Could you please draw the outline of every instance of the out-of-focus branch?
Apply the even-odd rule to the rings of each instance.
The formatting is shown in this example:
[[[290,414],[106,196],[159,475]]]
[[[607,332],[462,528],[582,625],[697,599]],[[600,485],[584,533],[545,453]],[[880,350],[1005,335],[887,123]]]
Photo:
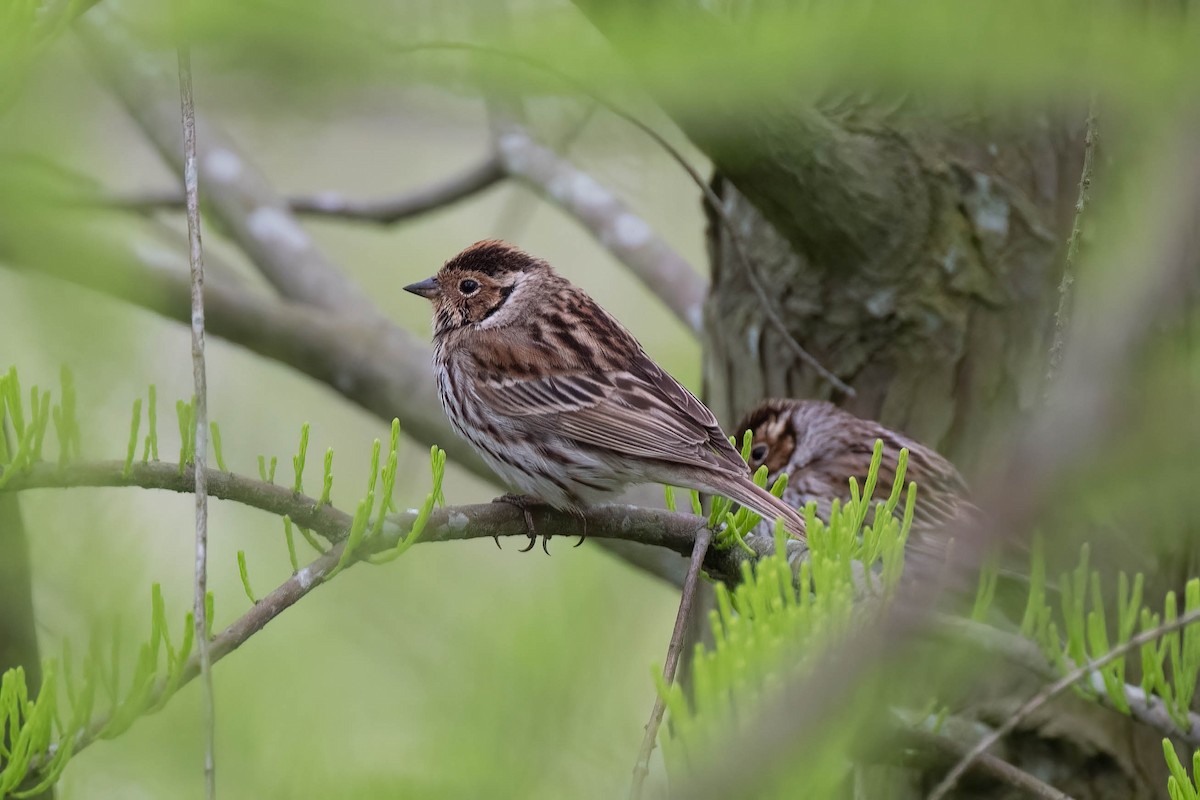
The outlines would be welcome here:
[[[1061,678],[1060,673],[1047,659],[1035,643],[1025,638],[970,620],[944,615],[937,615],[938,633],[945,632],[950,642],[967,643],[989,654],[1001,657],[1029,671],[1049,684]],[[1189,726],[1185,731],[1175,723],[1162,700],[1152,695],[1148,696],[1140,687],[1125,684],[1122,688],[1126,701],[1129,716],[1166,737],[1181,741],[1195,748],[1200,748],[1200,714],[1189,712]],[[1102,675],[1092,673],[1088,678],[1095,693],[1094,699],[1097,703],[1118,713],[1126,713],[1112,701]]]
[[[205,287],[207,329],[211,333],[262,356],[283,363],[341,393],[345,398],[384,419],[399,417],[407,434],[426,445],[439,444],[456,464],[493,483],[496,477],[470,446],[453,432],[440,408],[431,371],[429,348],[396,326],[365,325],[354,319],[285,301],[274,301],[242,287],[232,289],[211,281]],[[36,264],[20,262],[10,265],[21,271],[58,278],[133,304],[182,323],[189,319],[187,276],[179,270],[162,264],[134,247],[116,254],[73,252],[51,254]],[[598,544],[639,569],[677,586],[682,584],[684,561],[659,549],[614,539],[598,540]]]
[[[1101,668],[1148,643],[1200,620],[1200,609],[1195,609],[1172,620],[1139,633],[1099,658],[1090,661],[1069,672],[1054,683],[1046,687],[1023,705],[1002,724],[965,752],[959,760],[929,795],[928,800],[943,800],[953,788],[959,779],[985,751],[1016,728],[1018,724],[1039,708],[1078,682],[1097,672]]]
[[[1195,126],[1191,126],[1160,151],[1164,155],[1141,173],[1153,191],[1146,191],[1140,217],[1126,221],[1118,245],[1104,249],[1089,271],[1095,278],[1077,298],[1077,310],[1062,367],[1048,402],[1028,424],[1017,427],[1005,450],[995,454],[993,472],[981,482],[980,504],[988,513],[979,520],[954,522],[957,546],[944,582],[918,568],[890,605],[841,644],[783,679],[777,697],[743,728],[746,734],[728,743],[681,788],[681,797],[714,798],[750,794],[773,773],[770,767],[787,753],[802,752],[852,703],[874,665],[896,657],[930,629],[936,605],[947,584],[962,589],[989,549],[1005,539],[1025,536],[1054,497],[1052,487],[1097,450],[1122,407],[1121,380],[1158,316],[1155,312],[1192,279],[1197,246],[1194,220],[1200,209],[1200,151],[1195,146]]]
[[[179,465],[165,462],[134,463],[127,472],[122,461],[75,463],[62,467],[42,463],[12,476],[0,490],[0,495],[36,489],[65,489],[81,487],[136,487],[192,493],[195,469],[188,464],[180,475]],[[207,475],[209,495],[289,517],[297,525],[309,529],[336,545],[345,539],[353,518],[345,512],[292,491],[291,487],[271,484],[243,476],[209,469]],[[691,514],[623,505],[600,505],[584,511],[588,538],[624,540],[667,549],[684,556],[691,554],[698,534],[706,529],[707,520]],[[439,542],[528,535],[523,511],[503,502],[435,508],[420,541]],[[742,562],[774,550],[770,537],[751,535],[745,540],[756,553],[752,555],[737,547],[721,550],[709,548],[702,563],[706,574],[730,582],[738,580]],[[581,517],[540,506],[531,511],[537,533],[568,537],[579,534]],[[416,516],[414,511],[391,515],[375,547],[387,548],[410,529]]]
[[[251,162],[218,127],[197,117],[199,172],[207,188],[207,202],[214,215],[262,273],[283,296],[321,308],[349,312],[372,318],[378,315],[372,303],[331,262],[294,218],[285,200],[278,195],[262,173]],[[165,160],[177,172],[182,168],[179,130],[172,94],[168,92],[164,74],[143,58],[134,58],[138,46],[125,37],[120,23],[101,7],[77,23],[77,30],[108,83]]]
[[[615,194],[543,143],[537,142],[524,128],[506,123],[498,139],[498,156],[465,174],[418,192],[380,201],[351,200],[332,193],[283,200],[294,213],[389,224],[459,200],[493,184],[505,176],[516,178],[578,222],[660,299],[694,333],[702,325],[702,305],[708,287],[701,275]],[[172,191],[113,198],[104,204],[140,212],[160,208],[181,208],[182,196]]]
[[[576,220],[637,277],[692,331],[699,331],[702,325],[702,305],[707,290],[706,283],[697,271],[659,236],[650,225],[607,188],[546,146],[538,142],[525,130],[514,125],[506,125],[500,134],[497,143],[501,163],[508,174],[528,185],[544,198]]]
[[[242,288],[229,289],[210,281],[204,289],[208,332],[286,365],[328,386],[382,419],[401,418],[406,432],[424,444],[440,444],[455,463],[490,481],[495,476],[468,444],[453,433],[439,405],[430,365],[431,355],[427,346],[396,326],[379,326],[289,302],[272,300]],[[90,258],[82,252],[75,259],[54,253],[38,264],[15,263],[16,269],[59,278],[139,306],[182,323],[191,318],[187,274],[140,261],[133,249],[125,255],[97,253]]]
[[[1054,334],[1049,354],[1045,390],[1047,394],[1061,364],[1065,346],[1066,333],[1069,323],[1073,283],[1077,266],[1079,250],[1082,238],[1082,227],[1090,198],[1091,183],[1094,169],[1093,164],[1097,140],[1095,102],[1094,98],[1087,113],[1084,154],[1075,209],[1074,223],[1068,239],[1062,277],[1058,288],[1059,300],[1055,315]]]
[[[1070,796],[1010,763],[996,756],[984,753],[971,766],[975,772],[991,777],[997,781],[1021,790],[1030,796],[1042,800],[1073,800]],[[903,733],[903,738],[916,747],[937,753],[948,759],[954,759],[962,756],[968,749],[968,745],[960,740],[949,736],[936,734],[928,731],[909,729]]]
[[[293,214],[389,225],[409,220],[454,204],[489,188],[504,179],[505,175],[498,158],[492,155],[467,170],[438,182],[403,194],[376,200],[363,200],[350,198],[337,191],[290,197],[284,199]],[[144,213],[167,209],[183,209],[183,196],[174,190],[116,196],[101,200],[103,206]]]

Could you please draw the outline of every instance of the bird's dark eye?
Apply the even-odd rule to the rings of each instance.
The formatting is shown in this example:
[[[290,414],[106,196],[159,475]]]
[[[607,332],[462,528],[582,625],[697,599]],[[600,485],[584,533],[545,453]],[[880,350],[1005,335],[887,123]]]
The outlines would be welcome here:
[[[755,462],[760,462],[764,460],[768,452],[768,445],[761,443],[753,447],[750,452],[750,459]]]
[[[479,286],[478,282],[472,279],[466,279],[461,281],[459,287],[461,293],[468,296],[478,290]]]

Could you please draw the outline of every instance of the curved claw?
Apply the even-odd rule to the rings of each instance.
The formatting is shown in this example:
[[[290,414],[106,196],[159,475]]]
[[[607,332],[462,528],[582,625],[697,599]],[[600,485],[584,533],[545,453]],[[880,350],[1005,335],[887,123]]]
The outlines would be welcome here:
[[[542,545],[544,553],[548,556],[550,555],[548,548],[548,544],[549,536],[543,535],[542,540]]]
[[[581,531],[579,540],[573,547],[578,547],[583,544],[587,537],[587,516],[581,512],[577,512],[579,518],[581,523]]]
[[[537,534],[530,534],[529,538],[529,542],[526,547],[522,548],[518,551],[522,553],[529,552],[534,546],[537,540]]]
[[[493,538],[497,547],[502,550],[504,548],[502,548],[498,534],[493,536]]]

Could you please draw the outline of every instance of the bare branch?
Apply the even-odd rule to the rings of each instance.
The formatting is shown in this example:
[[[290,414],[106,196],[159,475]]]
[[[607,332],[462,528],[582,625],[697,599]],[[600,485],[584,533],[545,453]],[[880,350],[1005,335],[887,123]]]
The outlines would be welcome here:
[[[707,289],[706,283],[696,270],[660,237],[650,225],[607,188],[544,145],[536,141],[527,131],[514,125],[506,125],[497,142],[501,163],[508,174],[534,189],[548,202],[558,207],[580,223],[666,305],[694,333],[702,328],[702,308]]]
[[[497,157],[493,155],[461,173],[434,184],[392,197],[375,200],[356,200],[334,191],[284,198],[288,207],[294,214],[384,225],[394,225],[457,203],[500,182],[506,176]],[[102,205],[142,213],[164,210],[181,210],[184,206],[184,197],[177,192],[169,190],[117,196],[101,200]]]
[[[696,537],[676,619],[670,640],[663,672],[663,683],[667,688],[673,683],[683,647],[699,580],[700,569],[705,557],[711,537],[711,532],[705,527]],[[665,709],[665,698],[659,693],[655,699],[635,766],[629,796],[631,800],[640,800],[644,782],[649,773],[649,763]]]
[[[201,117],[195,122],[199,132],[198,167],[207,187],[206,194],[211,211],[265,277],[283,296],[325,309],[352,312],[374,318],[378,315],[373,305],[320,250],[264,176],[221,130]],[[119,22],[102,6],[78,21],[77,28],[104,77],[162,156],[176,171],[181,169],[178,127],[170,95],[165,92],[164,74],[144,59],[131,58],[139,49],[126,38]]]
[[[261,355],[287,365],[340,392],[343,396],[383,419],[400,418],[407,433],[423,443],[442,445],[455,463],[490,481],[496,478],[470,446],[453,432],[440,408],[432,373],[430,348],[396,326],[381,326],[291,303],[271,300],[244,289],[230,289],[209,281],[205,288],[207,331]],[[62,279],[134,304],[180,322],[190,319],[187,275],[138,260],[138,253],[131,248],[125,259],[119,256],[106,260],[102,270],[81,255],[78,260],[50,258],[29,271]]]
[[[13,475],[0,490],[0,494],[38,489],[64,489],[80,487],[135,487],[191,493],[194,487],[194,467],[186,466],[181,476],[177,464],[165,462],[134,463],[126,476],[123,461],[100,461],[65,465],[39,464]],[[353,520],[349,514],[292,491],[290,487],[266,483],[248,477],[209,469],[206,476],[210,496],[260,509],[279,516],[288,515],[296,525],[310,529],[334,545],[344,540]],[[585,511],[588,538],[621,540],[670,550],[681,555],[692,555],[697,535],[707,528],[707,519],[689,514],[624,505],[599,505]],[[495,537],[527,536],[526,520],[521,510],[502,502],[440,508],[434,510],[420,542],[460,541]],[[715,578],[731,582],[739,580],[741,563],[774,551],[772,537],[750,534],[745,541],[756,552],[752,555],[739,548],[707,551],[703,564],[705,572]],[[541,507],[532,510],[536,530],[555,536],[577,536],[581,517]],[[416,513],[407,512],[390,516],[376,547],[382,548],[394,545],[398,537],[410,529]],[[789,541],[789,559],[794,554]]]
[[[950,640],[957,643],[966,642],[988,653],[1002,657],[1028,670],[1048,683],[1061,678],[1060,673],[1047,659],[1035,643],[1022,637],[971,620],[937,614],[938,632],[945,632]],[[1122,688],[1126,701],[1129,716],[1166,737],[1181,741],[1195,748],[1200,748],[1200,714],[1189,712],[1189,727],[1185,731],[1175,723],[1162,700],[1133,685],[1125,684]],[[1102,676],[1094,673],[1089,676],[1097,704],[1121,713],[1125,713],[1111,698]]]
[[[1073,800],[1070,796],[1010,763],[996,756],[986,753],[979,756],[972,765],[974,771],[987,775],[1000,782],[1021,790],[1033,797],[1043,800]],[[909,730],[904,732],[904,737],[916,746],[941,753],[952,758],[959,757],[967,750],[967,745],[958,739],[922,730]]]
[[[209,651],[207,604],[207,567],[208,519],[207,468],[208,428],[204,314],[204,268],[200,224],[196,132],[190,53],[186,43],[178,46],[178,77],[183,136],[183,181],[185,192],[189,244],[191,335],[191,348],[194,384],[194,431],[195,559],[193,611],[199,668],[202,679],[205,729],[205,747],[204,772],[207,799],[215,799],[215,700]]]
[[[968,750],[930,794],[927,800],[943,800],[959,779],[981,754],[1013,730],[1018,724],[1051,699],[1106,665],[1141,647],[1187,625],[1200,620],[1200,609],[1194,609],[1173,620],[1144,631],[1100,657],[1081,665],[1041,691],[1023,705],[1002,724]]]
[[[245,643],[250,637],[260,631],[272,620],[323,583],[325,579],[338,565],[343,548],[340,544],[301,569],[264,598],[260,599],[249,611],[211,640],[209,651],[210,663],[216,663]],[[153,706],[169,692],[174,692],[197,677],[201,670],[201,657],[198,651],[190,656],[176,684],[170,687],[166,679],[160,680],[149,693],[145,701],[147,707]],[[101,716],[76,737],[72,750],[78,752],[96,741],[109,721],[109,716]],[[52,747],[40,764],[53,757],[56,748]],[[38,769],[40,765],[35,759],[32,769]]]

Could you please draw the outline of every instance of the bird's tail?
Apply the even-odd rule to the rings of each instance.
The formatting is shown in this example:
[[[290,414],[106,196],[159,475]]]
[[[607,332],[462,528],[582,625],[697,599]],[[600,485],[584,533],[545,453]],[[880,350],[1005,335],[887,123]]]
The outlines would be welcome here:
[[[806,527],[804,519],[797,511],[769,492],[755,484],[747,478],[731,479],[720,487],[714,487],[717,492],[751,509],[765,518],[773,520],[779,518],[784,519],[784,528],[793,536],[801,540],[806,540]]]

